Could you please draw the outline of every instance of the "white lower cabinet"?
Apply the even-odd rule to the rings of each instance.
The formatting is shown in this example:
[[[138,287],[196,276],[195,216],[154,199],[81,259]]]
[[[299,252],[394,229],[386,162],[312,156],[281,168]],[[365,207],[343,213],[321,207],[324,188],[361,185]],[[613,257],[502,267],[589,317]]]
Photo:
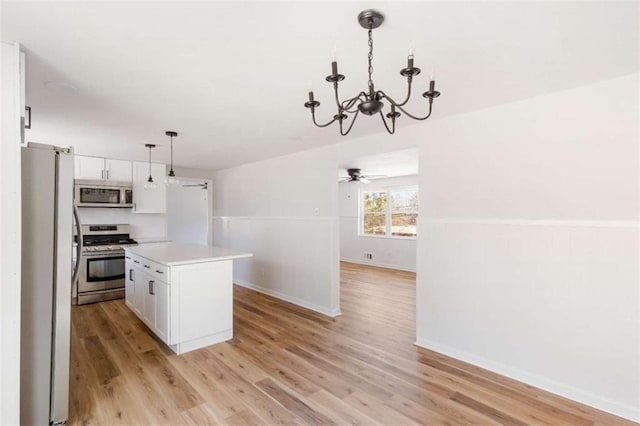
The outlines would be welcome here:
[[[151,272],[151,262],[134,256],[126,255],[126,269],[127,273],[125,287],[125,301],[128,307],[164,342],[169,344],[169,285],[156,277],[156,273]]]
[[[133,262],[130,255],[125,255],[125,302],[128,307],[132,309],[134,304],[135,286],[135,282],[134,278],[135,272],[133,265]]]
[[[175,352],[179,354],[233,338],[233,309],[232,260],[207,262],[175,266],[169,266],[154,262],[140,256],[128,252],[125,256],[127,272],[126,283],[126,304],[151,330],[159,338]]]
[[[154,288],[156,284],[152,277],[149,274],[143,273],[142,276],[145,284],[143,285],[144,291],[143,321],[153,330],[155,330],[156,308],[156,301]]]
[[[154,290],[155,296],[155,325],[154,329],[158,337],[164,342],[168,344],[170,343],[169,336],[169,292],[170,288],[168,284],[162,281],[155,281],[155,286]]]

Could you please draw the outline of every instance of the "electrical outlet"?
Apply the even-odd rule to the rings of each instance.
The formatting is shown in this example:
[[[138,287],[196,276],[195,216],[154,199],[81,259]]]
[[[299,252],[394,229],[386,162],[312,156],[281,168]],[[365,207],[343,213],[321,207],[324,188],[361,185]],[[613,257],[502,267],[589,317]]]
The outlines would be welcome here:
[[[371,260],[372,258],[372,253],[369,253],[365,252],[364,254],[364,258],[367,259]]]

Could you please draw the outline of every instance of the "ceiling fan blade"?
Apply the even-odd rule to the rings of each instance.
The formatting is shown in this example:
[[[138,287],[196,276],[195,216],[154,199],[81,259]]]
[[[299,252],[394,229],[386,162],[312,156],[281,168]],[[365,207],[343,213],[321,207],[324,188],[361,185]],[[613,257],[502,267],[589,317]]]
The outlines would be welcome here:
[[[362,176],[369,179],[373,179],[378,178],[387,177],[387,175],[382,174],[379,174],[375,175],[370,175]]]
[[[360,177],[359,182],[366,184],[369,184],[371,181],[364,177]]]
[[[349,181],[352,178],[348,177],[340,177],[339,179],[338,177],[338,182],[341,183]]]

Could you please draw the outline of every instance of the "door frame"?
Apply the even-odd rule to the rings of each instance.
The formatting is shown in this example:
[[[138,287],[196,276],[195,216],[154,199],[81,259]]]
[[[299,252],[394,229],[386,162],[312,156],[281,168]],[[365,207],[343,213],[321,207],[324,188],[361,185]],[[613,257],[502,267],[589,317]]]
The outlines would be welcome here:
[[[207,245],[213,245],[213,187],[213,180],[204,178],[182,177],[176,176],[176,178],[180,183],[184,182],[201,183],[205,183],[207,186],[207,195],[208,199],[207,214]],[[169,219],[167,216],[167,238],[168,236]],[[168,193],[167,195],[167,203],[169,202]]]

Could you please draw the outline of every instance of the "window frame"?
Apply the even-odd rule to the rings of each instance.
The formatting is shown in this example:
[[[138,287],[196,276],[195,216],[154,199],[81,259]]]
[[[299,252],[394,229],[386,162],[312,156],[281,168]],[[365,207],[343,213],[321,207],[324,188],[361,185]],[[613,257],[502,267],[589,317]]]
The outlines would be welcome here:
[[[417,222],[416,225],[416,236],[404,236],[392,235],[391,227],[392,225],[392,210],[391,193],[396,191],[409,190],[416,191],[418,194],[418,207],[420,202],[418,185],[403,185],[393,186],[358,188],[358,236],[360,237],[389,239],[412,240],[417,240]],[[387,195],[387,203],[384,214],[385,214],[385,235],[367,234],[364,231],[364,218],[365,214],[364,209],[364,194],[373,192],[385,192]],[[418,211],[413,212],[400,212],[402,213],[419,215]]]

